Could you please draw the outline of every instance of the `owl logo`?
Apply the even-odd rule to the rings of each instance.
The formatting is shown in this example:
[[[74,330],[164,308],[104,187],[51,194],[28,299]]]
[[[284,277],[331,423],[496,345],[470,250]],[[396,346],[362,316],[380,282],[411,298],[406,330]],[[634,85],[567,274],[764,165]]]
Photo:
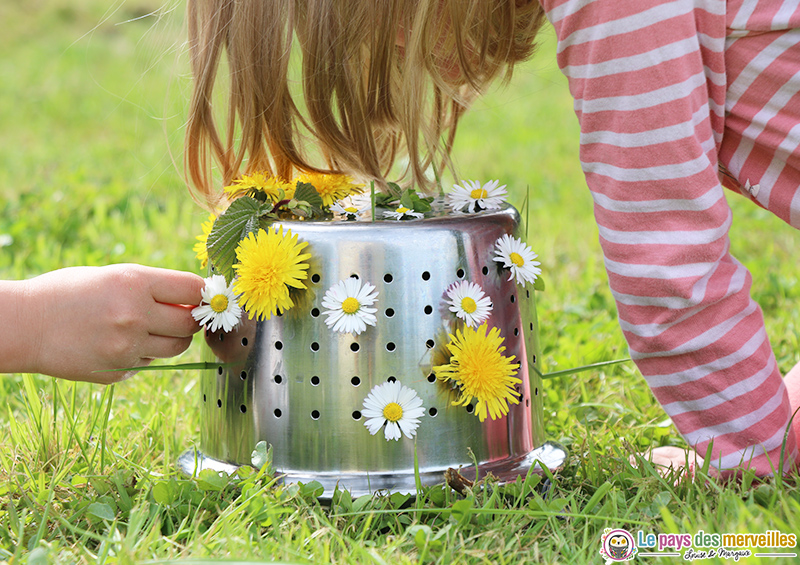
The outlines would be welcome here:
[[[633,559],[638,550],[636,547],[634,538],[632,534],[626,530],[606,528],[602,537],[602,547],[600,551],[601,556],[605,557],[607,563],[613,561],[629,561]]]
[[[626,554],[630,546],[628,538],[622,534],[614,534],[608,538],[608,549],[611,557],[616,560],[621,560]]]

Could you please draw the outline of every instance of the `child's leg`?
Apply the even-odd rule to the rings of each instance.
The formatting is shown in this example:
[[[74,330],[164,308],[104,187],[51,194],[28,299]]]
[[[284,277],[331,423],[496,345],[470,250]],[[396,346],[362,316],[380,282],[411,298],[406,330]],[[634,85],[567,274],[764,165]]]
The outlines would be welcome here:
[[[693,449],[686,450],[676,447],[664,446],[651,449],[641,455],[666,472],[671,468],[678,470],[686,466],[687,460],[689,464],[688,476],[692,477],[693,473],[691,468],[693,463],[697,467],[703,467],[703,459]],[[790,405],[793,413],[798,411],[791,423],[796,437],[800,438],[800,389],[800,362],[784,376],[784,383],[787,389]],[[709,470],[712,476],[720,475],[712,466]],[[636,460],[632,458],[632,463]]]

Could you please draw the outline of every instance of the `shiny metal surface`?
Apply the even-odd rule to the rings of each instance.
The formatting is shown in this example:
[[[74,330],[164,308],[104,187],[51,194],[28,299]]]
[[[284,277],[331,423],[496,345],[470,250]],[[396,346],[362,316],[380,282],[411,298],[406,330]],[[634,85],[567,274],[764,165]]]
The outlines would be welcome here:
[[[417,221],[337,222],[281,221],[310,246],[309,289],[295,299],[296,306],[285,314],[262,322],[246,321],[232,333],[207,333],[206,340],[216,362],[228,364],[215,372],[205,371],[201,378],[202,427],[201,453],[186,452],[179,466],[188,474],[205,467],[222,469],[248,463],[255,444],[262,439],[273,445],[273,465],[291,481],[320,480],[329,495],[336,483],[356,494],[383,489],[407,492],[414,491],[414,440],[385,441],[382,431],[372,437],[364,425],[362,402],[373,386],[392,378],[417,391],[427,410],[417,431],[416,447],[423,484],[440,483],[446,467],[472,467],[471,449],[483,470],[511,480],[526,472],[538,457],[549,467],[558,467],[566,456],[560,447],[544,443],[540,378],[527,365],[537,365],[538,333],[533,286],[518,287],[492,258],[494,243],[501,235],[519,230],[519,215],[511,206],[496,212],[459,216],[445,215],[439,202],[432,217]],[[469,407],[452,406],[453,391],[432,376],[431,366],[447,362],[448,333],[454,332],[455,318],[444,303],[445,289],[458,279],[479,283],[495,305],[488,323],[501,329],[506,352],[520,362],[521,400],[503,419],[480,422]],[[320,303],[327,288],[352,275],[374,285],[378,293],[378,324],[359,335],[333,333],[325,324]]]

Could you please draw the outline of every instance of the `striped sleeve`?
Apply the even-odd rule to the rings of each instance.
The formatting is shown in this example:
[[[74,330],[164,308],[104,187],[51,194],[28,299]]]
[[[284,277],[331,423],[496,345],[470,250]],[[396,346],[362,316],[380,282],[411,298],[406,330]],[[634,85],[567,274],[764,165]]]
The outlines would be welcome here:
[[[723,0],[541,0],[558,37],[557,62],[568,80],[581,130],[580,160],[590,189],[611,288],[617,303],[620,323],[635,361],[657,398],[687,441],[703,455],[710,446],[712,464],[722,469],[750,464],[761,474],[770,474],[777,467],[791,411],[787,394],[765,331],[761,310],[750,297],[751,275],[729,252],[731,213],[720,182],[718,153],[725,129],[726,71],[726,6]],[[786,449],[792,460],[798,455],[792,432]]]

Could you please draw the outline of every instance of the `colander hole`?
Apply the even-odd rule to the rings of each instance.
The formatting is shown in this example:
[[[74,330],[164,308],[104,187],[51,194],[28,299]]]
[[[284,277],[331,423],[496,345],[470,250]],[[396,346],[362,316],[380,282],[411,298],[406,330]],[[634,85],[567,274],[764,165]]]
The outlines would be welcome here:
[[[241,380],[246,380],[247,378],[247,372],[245,371],[241,371],[240,376]]]
[[[351,384],[355,387],[359,386],[361,382],[359,377],[357,376],[355,376],[351,378]]]
[[[530,327],[530,331],[534,331],[534,326],[532,322],[531,322],[529,326]]]
[[[358,343],[352,343],[350,346],[351,351],[355,352],[359,351],[360,347]]]
[[[239,409],[242,414],[243,412],[243,414],[247,412],[247,409],[245,405],[243,404],[244,405],[240,405]]]
[[[282,413],[280,409],[275,409],[273,413],[276,418],[280,418],[282,415]]]
[[[319,317],[320,315],[320,310],[317,308],[313,308],[311,311],[311,316],[315,318]]]
[[[429,383],[435,383],[437,379],[434,373],[432,373],[428,375],[427,379]]]
[[[529,298],[530,298],[530,290],[526,290],[526,297]]]
[[[275,348],[278,350],[282,350],[283,346],[282,342],[280,341],[276,341],[275,344]]]
[[[362,415],[360,411],[357,410],[352,412],[352,418],[355,420],[360,420]]]
[[[389,284],[393,281],[393,277],[390,273],[386,273],[383,278],[385,283]]]
[[[426,346],[429,350],[430,349],[434,348],[435,344],[435,343],[433,339],[428,339],[426,342]]]
[[[510,301],[511,303],[515,303],[516,302],[516,298],[515,295],[512,294],[510,297]]]
[[[472,404],[468,404],[466,407],[466,411],[469,413],[471,413],[474,411],[474,407]]]
[[[488,267],[486,266],[485,265],[482,269],[482,273],[484,276],[488,275],[489,271]]]
[[[391,352],[395,350],[396,348],[396,347],[395,343],[391,342],[388,342],[386,345],[386,349]]]
[[[283,380],[281,375],[275,375],[274,378],[274,382],[277,384],[281,384],[282,380]]]
[[[393,309],[391,308],[387,308],[385,311],[385,315],[390,318],[394,316],[395,313]]]
[[[351,278],[358,280],[359,279],[359,275],[355,273],[354,273],[350,275],[350,279]]]
[[[519,334],[519,328],[514,328],[513,332],[514,336],[518,336]]]
[[[536,354],[532,355],[532,361],[535,365],[537,359],[536,355],[534,355]]]
[[[217,403],[218,408],[221,408],[222,406],[222,402],[220,398],[219,400],[218,398]]]
[[[320,417],[320,412],[317,410],[313,410],[311,413],[311,418],[314,420],[318,420]]]
[[[397,381],[396,377],[392,376],[390,376],[389,378],[388,376],[387,382],[389,382],[393,383]]]
[[[283,311],[277,311],[276,314],[277,317],[282,317],[283,315]]]
[[[433,310],[432,306],[431,305],[427,305],[424,307],[424,311],[426,315],[428,315],[432,314]]]
[[[464,269],[460,268],[456,271],[456,273],[458,278],[463,278],[465,275],[465,273]]]
[[[431,277],[430,273],[428,271],[424,271],[421,276],[423,280],[428,281]]]
[[[224,333],[220,333],[218,337],[220,342],[224,341],[224,337],[225,337]]]
[[[205,333],[205,337],[207,338],[211,335],[211,331],[207,329],[206,329]]]
[[[310,347],[312,351],[316,352],[319,351],[320,347],[319,343],[317,342],[312,342]]]
[[[539,394],[538,386],[537,388],[536,386],[534,392],[535,396],[538,396]]]
[[[530,399],[526,398],[526,407],[530,407]]]
[[[207,402],[207,397],[204,393],[203,397],[203,401],[204,403]]]
[[[317,283],[319,282],[321,278],[319,274],[316,273],[311,276],[311,280],[313,283]]]
[[[320,378],[317,376],[312,376],[312,379],[311,377],[310,381],[313,386],[318,386],[320,383]]]
[[[243,337],[241,341],[242,346],[245,347],[248,345],[248,339],[245,337]]]
[[[438,412],[437,408],[433,407],[430,407],[428,411],[430,416],[433,417],[435,417],[438,413]]]
[[[217,369],[217,373],[220,377],[223,373],[223,367],[221,366],[220,365]]]

